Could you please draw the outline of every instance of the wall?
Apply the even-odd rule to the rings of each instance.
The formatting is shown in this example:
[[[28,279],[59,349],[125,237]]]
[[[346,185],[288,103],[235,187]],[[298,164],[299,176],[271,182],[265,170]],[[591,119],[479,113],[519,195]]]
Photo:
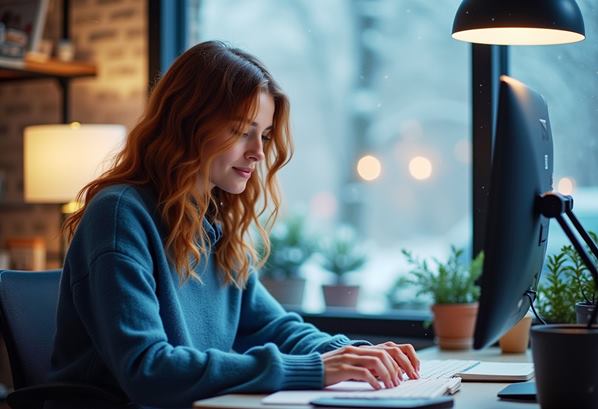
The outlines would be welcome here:
[[[129,130],[136,123],[143,110],[147,87],[147,0],[71,0],[70,27],[72,39],[76,47],[76,58],[97,63],[98,76],[91,78],[74,79],[71,83],[69,119],[85,123],[118,123],[126,125]],[[60,213],[58,204],[30,205],[23,203],[22,143],[23,128],[29,125],[60,122],[61,114],[60,109],[61,93],[54,80],[30,80],[17,82],[0,83],[0,249],[4,248],[8,237],[43,236],[48,252],[48,267],[58,266]],[[59,36],[62,1],[51,0],[44,37],[56,40]]]

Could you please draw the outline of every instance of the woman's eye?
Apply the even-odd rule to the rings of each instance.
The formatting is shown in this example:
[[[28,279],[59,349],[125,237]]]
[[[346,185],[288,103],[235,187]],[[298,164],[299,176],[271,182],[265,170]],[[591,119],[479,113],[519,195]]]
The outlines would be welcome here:
[[[272,136],[270,135],[262,135],[262,141],[267,142],[271,141],[272,140]]]

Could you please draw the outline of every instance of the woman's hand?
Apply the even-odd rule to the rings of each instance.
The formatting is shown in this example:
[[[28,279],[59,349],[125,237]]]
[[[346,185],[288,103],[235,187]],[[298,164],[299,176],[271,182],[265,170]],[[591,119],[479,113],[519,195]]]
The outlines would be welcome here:
[[[374,346],[347,346],[322,354],[324,366],[324,386],[347,380],[358,380],[367,382],[375,389],[381,389],[380,380],[387,389],[396,386],[401,382],[404,372],[412,379],[417,378],[420,364],[413,347],[409,344],[396,344],[391,341]]]

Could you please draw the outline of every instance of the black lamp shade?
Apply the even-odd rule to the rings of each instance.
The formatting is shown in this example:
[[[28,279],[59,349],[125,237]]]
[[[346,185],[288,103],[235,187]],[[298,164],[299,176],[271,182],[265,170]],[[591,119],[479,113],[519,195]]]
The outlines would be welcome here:
[[[586,36],[582,14],[575,0],[463,0],[455,16],[452,33],[455,39],[476,43],[510,45],[525,45],[558,44],[569,43],[583,40]]]

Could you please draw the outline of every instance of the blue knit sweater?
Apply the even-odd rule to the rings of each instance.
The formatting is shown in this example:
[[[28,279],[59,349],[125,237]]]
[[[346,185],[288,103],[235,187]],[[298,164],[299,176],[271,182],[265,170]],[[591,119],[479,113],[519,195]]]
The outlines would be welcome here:
[[[204,283],[193,279],[181,284],[163,246],[165,234],[158,215],[155,198],[149,189],[123,185],[117,185],[101,190],[90,203],[69,248],[61,280],[57,320],[57,331],[51,365],[50,380],[85,382],[125,393],[131,401],[144,406],[169,407],[190,407],[194,400],[232,392],[266,392],[284,389],[315,389],[323,386],[323,367],[320,354],[353,342],[341,335],[331,336],[302,321],[298,315],[286,312],[266,291],[253,271],[244,290],[224,284],[211,256],[195,269]],[[216,242],[221,232],[206,222],[211,241]]]

